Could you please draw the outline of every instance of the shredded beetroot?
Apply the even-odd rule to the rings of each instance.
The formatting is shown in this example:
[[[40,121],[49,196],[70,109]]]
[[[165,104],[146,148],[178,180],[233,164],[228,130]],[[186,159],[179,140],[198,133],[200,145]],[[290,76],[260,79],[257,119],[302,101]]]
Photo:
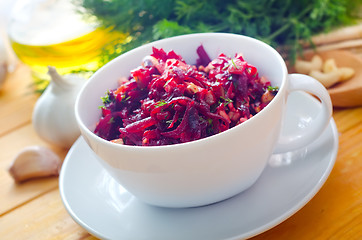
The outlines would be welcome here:
[[[130,77],[126,79],[122,78],[122,83],[117,89],[111,90],[103,97],[102,115],[94,132],[99,136],[107,140],[120,140],[114,142],[120,142],[127,145],[149,146],[174,144],[187,142],[211,136],[231,128],[247,120],[262,110],[276,95],[278,88],[272,88],[269,81],[263,77],[259,77],[257,69],[245,61],[241,55],[230,58],[223,54],[211,61],[202,45],[197,49],[198,59],[195,65],[189,65],[174,51],[166,52],[162,49],[153,48],[153,53],[149,56],[145,57],[140,67],[131,71]]]

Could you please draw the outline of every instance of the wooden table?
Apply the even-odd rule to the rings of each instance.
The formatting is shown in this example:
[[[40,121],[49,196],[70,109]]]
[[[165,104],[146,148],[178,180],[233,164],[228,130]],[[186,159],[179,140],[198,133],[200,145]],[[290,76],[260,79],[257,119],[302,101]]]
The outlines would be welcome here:
[[[39,179],[16,185],[6,170],[17,153],[26,146],[35,145],[41,145],[49,147],[64,159],[68,151],[49,144],[40,139],[35,132],[31,123],[31,114],[38,95],[34,94],[31,87],[32,81],[29,69],[25,66],[20,64],[14,72],[10,74],[0,93],[0,239],[95,239],[71,219],[61,201],[58,185],[58,178]],[[325,184],[313,199],[297,213],[282,223],[270,230],[252,239],[264,239],[362,239],[362,107],[346,109],[335,109],[333,114],[340,136],[339,151],[335,166]]]

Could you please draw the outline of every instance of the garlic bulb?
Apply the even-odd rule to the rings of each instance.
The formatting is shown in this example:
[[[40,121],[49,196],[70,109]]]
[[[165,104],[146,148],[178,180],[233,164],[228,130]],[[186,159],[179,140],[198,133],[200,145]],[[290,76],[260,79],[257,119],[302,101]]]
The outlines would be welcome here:
[[[8,70],[8,55],[6,49],[5,44],[0,34],[0,89],[1,87],[5,81]]]
[[[75,117],[74,108],[76,97],[83,84],[85,83],[85,79],[73,74],[67,75],[63,77],[59,75],[53,67],[49,67],[49,74],[51,78],[49,85],[44,92],[39,98],[35,105],[33,112],[32,121],[35,130],[40,137],[49,142],[65,148],[69,148],[79,136],[80,132]]]
[[[34,178],[53,176],[58,176],[62,164],[62,160],[51,150],[45,147],[39,146],[29,146],[20,151],[15,158],[12,163],[9,169],[10,174],[14,179],[18,183]]]

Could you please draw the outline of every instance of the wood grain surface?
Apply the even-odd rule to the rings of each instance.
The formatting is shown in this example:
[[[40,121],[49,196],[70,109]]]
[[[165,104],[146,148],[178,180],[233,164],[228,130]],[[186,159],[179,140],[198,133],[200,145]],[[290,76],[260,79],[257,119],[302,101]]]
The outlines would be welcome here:
[[[15,184],[7,170],[14,157],[22,148],[32,145],[41,145],[53,149],[63,160],[69,149],[61,149],[46,143],[37,136],[31,124],[31,113],[38,96],[34,94],[31,88],[32,81],[29,69],[21,64],[9,75],[4,86],[0,91],[0,239],[75,239],[95,239],[75,222],[67,213],[61,201],[58,186],[58,177],[33,180],[22,184]],[[299,211],[281,224],[251,239],[254,240],[281,239],[362,239],[362,107],[334,109],[333,116],[340,134],[339,151],[335,165],[326,183],[312,200]]]

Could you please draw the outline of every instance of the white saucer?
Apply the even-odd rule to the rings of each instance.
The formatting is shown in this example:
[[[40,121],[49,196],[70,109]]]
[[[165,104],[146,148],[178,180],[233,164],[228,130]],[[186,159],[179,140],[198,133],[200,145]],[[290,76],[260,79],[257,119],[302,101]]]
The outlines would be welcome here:
[[[61,197],[65,207],[74,220],[94,236],[103,239],[155,239],[159,240],[180,239],[235,239],[248,238],[261,233],[277,225],[299,210],[317,193],[324,183],[333,167],[336,158],[338,147],[338,132],[332,118],[330,124],[322,135],[306,148],[291,153],[280,155],[274,155],[258,181],[249,189],[234,197],[219,203],[197,208],[179,209],[172,209],[155,207],[142,203],[121,187],[105,172],[81,136],[70,150],[63,164],[59,180]],[[298,101],[302,101],[305,95],[297,95]]]

